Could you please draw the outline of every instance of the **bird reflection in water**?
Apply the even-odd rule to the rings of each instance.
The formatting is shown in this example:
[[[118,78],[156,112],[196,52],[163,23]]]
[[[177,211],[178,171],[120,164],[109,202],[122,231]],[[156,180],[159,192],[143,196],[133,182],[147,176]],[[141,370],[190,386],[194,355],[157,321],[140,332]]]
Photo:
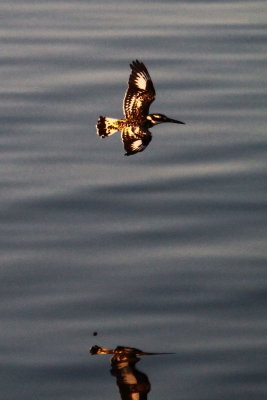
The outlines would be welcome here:
[[[137,356],[168,354],[174,354],[172,353],[154,353],[144,352],[138,349],[134,348],[119,346],[114,349],[108,349],[95,345],[90,350],[91,355],[100,354],[112,354],[111,363],[111,375],[115,376],[122,400],[146,400],[151,387],[149,380],[146,374],[136,369],[135,365],[141,359]]]

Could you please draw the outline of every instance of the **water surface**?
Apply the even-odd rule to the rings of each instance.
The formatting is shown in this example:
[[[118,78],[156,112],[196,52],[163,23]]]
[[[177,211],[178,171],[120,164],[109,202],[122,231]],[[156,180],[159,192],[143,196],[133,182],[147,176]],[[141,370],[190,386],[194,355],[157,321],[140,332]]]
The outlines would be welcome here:
[[[120,1],[3,1],[1,16],[1,132],[1,210],[1,284],[1,392],[5,400],[23,399],[116,399],[120,397],[106,357],[92,358],[87,351],[94,344],[112,348],[121,345],[141,348],[146,351],[175,351],[175,355],[143,359],[138,366],[149,378],[151,385],[150,399],[249,399],[258,400],[266,398],[266,271],[266,160],[267,152],[266,119],[266,6],[264,1],[118,2]],[[129,63],[136,58],[143,60],[151,73],[158,96],[150,109],[187,122],[185,126],[167,124],[153,128],[153,140],[145,152],[125,158],[119,135],[103,140],[95,135],[95,125],[99,114],[121,118],[121,106],[130,70]]]

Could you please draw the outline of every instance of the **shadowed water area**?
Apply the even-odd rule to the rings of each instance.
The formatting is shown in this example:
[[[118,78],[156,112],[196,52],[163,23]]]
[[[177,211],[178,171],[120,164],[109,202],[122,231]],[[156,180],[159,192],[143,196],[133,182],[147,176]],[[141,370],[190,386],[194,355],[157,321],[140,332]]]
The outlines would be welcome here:
[[[144,1],[17,1],[1,1],[0,185],[0,269],[0,310],[1,324],[0,337],[1,397],[5,400],[51,400],[120,399],[120,394],[107,355],[92,357],[88,350],[95,344],[112,349],[118,346],[134,347],[149,352],[172,352],[176,354],[142,357],[138,366],[151,386],[147,398],[153,400],[262,400],[266,398],[267,300],[266,237],[267,221],[266,5],[266,1]],[[124,158],[119,132],[106,140],[97,137],[95,127],[98,115],[122,118],[122,102],[130,72],[129,63],[136,59],[142,60],[148,68],[158,95],[150,110],[186,122],[186,125],[163,124],[152,128],[153,140],[145,152]]]

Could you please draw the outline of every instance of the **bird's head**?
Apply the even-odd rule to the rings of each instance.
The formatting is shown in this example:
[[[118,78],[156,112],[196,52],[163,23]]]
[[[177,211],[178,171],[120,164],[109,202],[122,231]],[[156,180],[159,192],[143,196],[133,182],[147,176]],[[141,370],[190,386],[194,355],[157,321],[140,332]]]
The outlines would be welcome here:
[[[174,123],[179,124],[185,124],[184,122],[176,120],[169,118],[166,116],[162,114],[150,114],[147,116],[147,120],[151,123],[152,126],[155,125],[166,122]]]
[[[100,354],[113,354],[114,352],[114,350],[110,350],[99,346],[97,345],[93,345],[95,346],[92,346],[90,350],[89,350],[91,354],[91,355]]]

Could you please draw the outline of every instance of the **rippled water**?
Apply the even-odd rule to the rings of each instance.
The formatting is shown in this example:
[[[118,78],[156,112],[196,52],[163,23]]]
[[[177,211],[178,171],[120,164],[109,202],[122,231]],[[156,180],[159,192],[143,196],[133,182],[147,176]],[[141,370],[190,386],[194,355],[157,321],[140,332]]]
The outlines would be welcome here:
[[[90,357],[88,350],[93,344],[109,347],[124,345],[151,351],[171,351],[177,354],[143,359],[138,366],[149,378],[151,385],[150,399],[252,399],[266,399],[266,308],[267,302],[266,239],[267,196],[266,175],[267,158],[266,111],[266,1],[191,1],[139,2],[101,1],[80,1],[1,1],[1,96],[0,100],[1,136],[1,210],[1,301],[0,362],[2,373],[1,392],[4,400],[23,399],[118,399],[119,394],[115,378],[110,375],[108,356]],[[145,152],[131,157],[124,157],[119,135],[102,141],[95,135],[95,125],[98,114],[121,117],[121,105],[130,70],[129,63],[136,58],[143,60],[151,73],[157,92],[157,99],[150,109],[187,122],[185,126],[167,124],[153,128],[153,140]]]

